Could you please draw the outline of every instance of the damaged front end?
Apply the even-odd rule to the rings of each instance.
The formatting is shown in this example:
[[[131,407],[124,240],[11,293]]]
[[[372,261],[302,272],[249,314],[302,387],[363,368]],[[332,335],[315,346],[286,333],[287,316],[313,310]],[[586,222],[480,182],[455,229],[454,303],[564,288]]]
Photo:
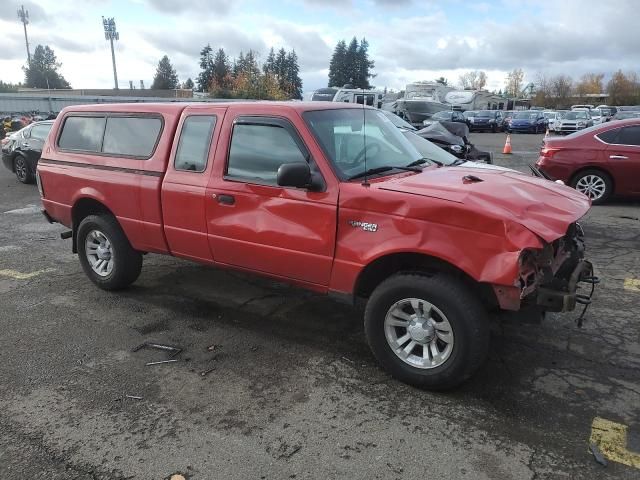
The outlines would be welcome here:
[[[544,311],[559,312],[573,311],[578,303],[585,306],[579,320],[580,324],[592,297],[595,287],[600,281],[594,274],[593,265],[585,259],[584,233],[578,222],[571,224],[564,236],[538,250],[523,250],[519,261],[520,273],[519,277],[520,297],[522,304],[536,305]],[[590,292],[586,294],[577,293],[582,284],[590,285]]]

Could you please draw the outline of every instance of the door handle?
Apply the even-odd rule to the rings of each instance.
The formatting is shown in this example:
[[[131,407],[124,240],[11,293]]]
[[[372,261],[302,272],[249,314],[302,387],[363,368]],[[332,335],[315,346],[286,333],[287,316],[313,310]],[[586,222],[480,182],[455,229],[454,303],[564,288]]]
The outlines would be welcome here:
[[[627,156],[619,155],[610,155],[609,159],[628,159],[628,157]]]
[[[219,204],[228,205],[234,205],[235,203],[235,198],[233,195],[221,194],[213,194],[212,196]]]

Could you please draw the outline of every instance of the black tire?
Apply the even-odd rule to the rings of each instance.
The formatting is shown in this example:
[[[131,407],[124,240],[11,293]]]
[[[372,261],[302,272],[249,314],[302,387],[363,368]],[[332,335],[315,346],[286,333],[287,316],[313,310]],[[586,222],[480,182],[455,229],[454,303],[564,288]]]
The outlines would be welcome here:
[[[595,198],[589,195],[588,195],[594,205],[599,205],[605,203],[610,198],[613,193],[613,182],[610,176],[606,173],[597,169],[588,169],[580,172],[573,177],[570,183],[570,185],[579,191],[578,184],[581,180],[591,176],[599,178],[604,183],[604,193],[599,198]]]
[[[365,331],[368,343],[376,358],[383,368],[395,378],[420,388],[435,390],[443,390],[452,388],[468,380],[483,363],[487,356],[490,336],[488,316],[481,302],[462,282],[448,275],[440,274],[433,276],[426,276],[418,274],[399,274],[391,277],[380,284],[375,290],[368,301],[365,312]],[[421,368],[408,364],[395,353],[387,340],[385,329],[385,319],[391,307],[402,299],[417,298],[429,302],[443,313],[451,326],[454,339],[452,348],[448,358],[440,365],[430,368]]]
[[[77,230],[77,248],[81,266],[90,280],[100,288],[106,290],[113,290],[122,289],[130,285],[139,277],[142,266],[142,254],[133,249],[126,236],[115,218],[110,215],[89,215],[82,220]],[[109,240],[113,264],[111,272],[103,276],[99,275],[92,267],[86,251],[87,236],[94,231],[99,232]]]
[[[35,179],[33,174],[30,170],[27,161],[25,157],[21,155],[16,155],[13,162],[14,172],[16,176],[20,182],[25,184],[29,184],[33,183]]]

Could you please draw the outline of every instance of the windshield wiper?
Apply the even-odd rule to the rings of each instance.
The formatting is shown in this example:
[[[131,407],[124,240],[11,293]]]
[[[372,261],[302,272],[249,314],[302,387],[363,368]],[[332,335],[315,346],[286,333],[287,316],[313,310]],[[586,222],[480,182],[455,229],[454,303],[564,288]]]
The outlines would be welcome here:
[[[422,158],[415,161],[406,166],[408,167],[412,167],[420,165],[422,165],[425,163],[430,162],[435,164],[441,167],[448,165],[450,165],[438,160],[427,157],[422,157]]]
[[[462,164],[467,162],[467,160],[457,158],[450,166],[458,166]]]
[[[394,169],[406,171],[422,172],[422,169],[415,167],[391,166],[379,166],[381,167],[372,168],[351,176],[346,179],[351,180],[363,177],[370,175],[373,175],[386,172]]]
[[[442,165],[442,163],[427,157],[423,157],[419,159],[414,161],[407,165],[406,164],[406,168],[415,167],[420,166],[426,163],[431,162],[435,163],[439,165]]]

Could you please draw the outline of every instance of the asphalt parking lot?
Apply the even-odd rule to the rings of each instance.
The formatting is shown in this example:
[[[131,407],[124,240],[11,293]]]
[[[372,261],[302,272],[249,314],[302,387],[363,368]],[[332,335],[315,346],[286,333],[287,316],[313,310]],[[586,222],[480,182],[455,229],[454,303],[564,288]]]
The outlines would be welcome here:
[[[611,461],[606,467],[597,463],[588,448],[594,419],[602,418],[627,427],[627,458],[640,459],[640,204],[626,199],[593,208],[584,221],[589,253],[602,280],[582,328],[575,326],[576,313],[550,315],[540,324],[523,324],[512,316],[494,319],[489,360],[470,382],[450,393],[427,393],[394,381],[378,368],[364,340],[361,312],[323,297],[254,277],[210,269],[177,259],[148,255],[139,281],[126,292],[106,293],[90,284],[68,242],[58,238],[65,227],[47,224],[40,213],[37,187],[19,184],[10,172],[0,169],[0,477],[4,479],[162,479],[178,472],[191,479],[375,478],[530,479],[639,479],[640,460],[637,467]],[[471,139],[480,148],[494,151],[496,163],[525,171],[539,149],[541,135],[512,135],[513,155],[500,155],[506,135],[475,133]],[[147,366],[147,362],[168,358],[166,352],[132,349],[146,340],[181,346],[178,362]]]

